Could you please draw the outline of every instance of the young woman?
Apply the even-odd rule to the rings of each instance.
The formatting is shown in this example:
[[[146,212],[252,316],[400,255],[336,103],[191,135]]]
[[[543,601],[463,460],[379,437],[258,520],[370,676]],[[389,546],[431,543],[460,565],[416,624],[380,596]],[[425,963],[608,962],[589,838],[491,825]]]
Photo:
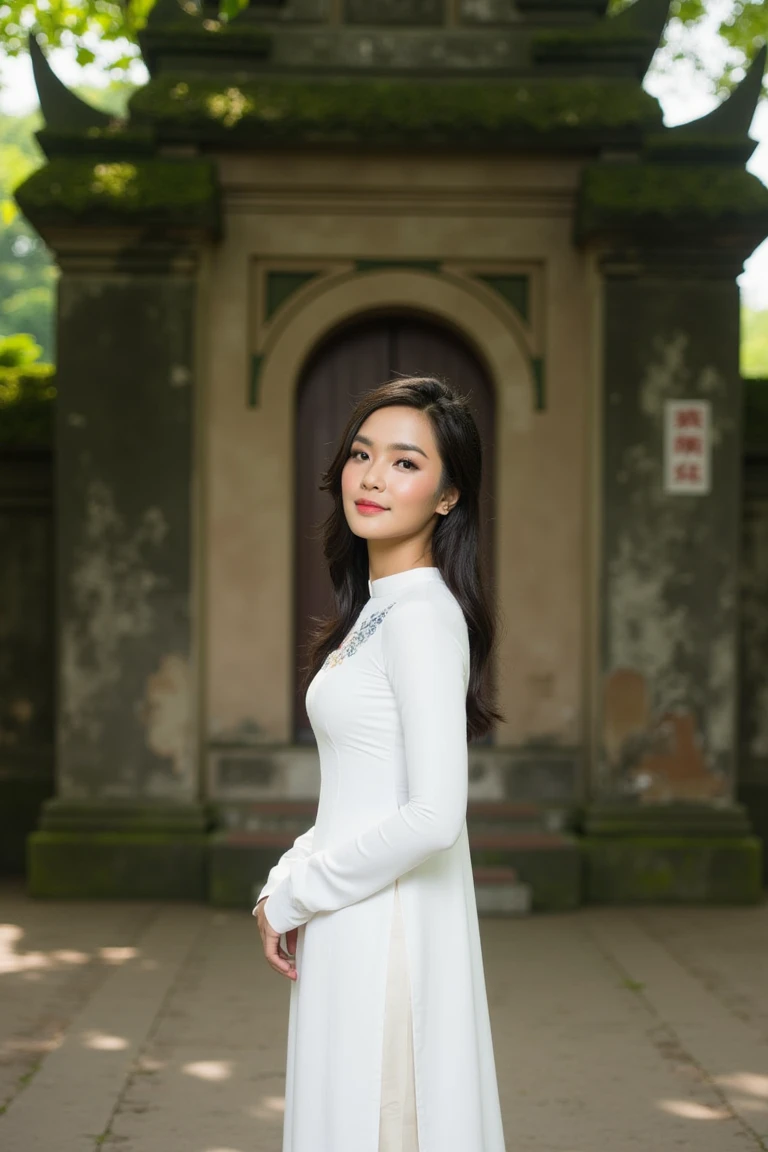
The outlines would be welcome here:
[[[335,592],[336,613],[312,639],[306,707],[320,754],[321,784],[316,822],[273,867],[254,907],[268,963],[293,981],[290,994],[283,1152],[505,1152],[467,830],[468,738],[484,734],[500,716],[490,702],[487,675],[495,625],[479,575],[478,539],[481,442],[466,400],[435,378],[404,378],[369,391],[355,407],[322,485],[335,504],[324,528],[324,550]]]

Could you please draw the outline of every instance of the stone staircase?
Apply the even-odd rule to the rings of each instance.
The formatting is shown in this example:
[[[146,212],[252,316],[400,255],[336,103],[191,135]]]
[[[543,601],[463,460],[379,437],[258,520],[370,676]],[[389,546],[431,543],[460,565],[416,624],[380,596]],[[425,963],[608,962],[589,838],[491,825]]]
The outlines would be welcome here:
[[[565,830],[563,810],[532,804],[519,804],[503,801],[470,801],[466,813],[478,911],[482,916],[508,916],[525,914],[533,910],[560,910],[579,906],[581,895],[581,859],[577,839]],[[219,828],[212,836],[210,856],[210,902],[220,905],[247,905],[257,894],[276,859],[316,820],[317,800],[265,800],[222,806],[218,813]]]

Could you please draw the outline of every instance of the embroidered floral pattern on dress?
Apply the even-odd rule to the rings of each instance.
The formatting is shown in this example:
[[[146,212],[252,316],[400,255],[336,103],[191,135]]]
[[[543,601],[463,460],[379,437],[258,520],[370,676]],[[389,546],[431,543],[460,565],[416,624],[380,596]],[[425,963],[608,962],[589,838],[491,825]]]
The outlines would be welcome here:
[[[393,607],[395,602],[374,613],[361,622],[360,626],[351,632],[337,649],[332,650],[327,656],[322,666],[323,669],[336,666],[347,656],[353,655],[360,645],[370,638],[389,610]]]

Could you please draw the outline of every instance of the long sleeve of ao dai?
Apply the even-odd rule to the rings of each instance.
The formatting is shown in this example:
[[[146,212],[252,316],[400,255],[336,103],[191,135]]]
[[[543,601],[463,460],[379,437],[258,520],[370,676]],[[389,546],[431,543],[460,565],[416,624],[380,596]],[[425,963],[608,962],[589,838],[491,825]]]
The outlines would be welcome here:
[[[469,650],[465,620],[436,600],[405,599],[395,604],[382,624],[380,654],[382,682],[394,697],[399,718],[406,765],[409,801],[342,843],[306,852],[312,842],[301,837],[270,873],[265,914],[274,931],[284,933],[305,923],[318,912],[337,910],[363,899],[385,887],[435,853],[450,848],[459,837],[466,817],[468,781],[468,754],[466,724],[466,697],[469,675]]]

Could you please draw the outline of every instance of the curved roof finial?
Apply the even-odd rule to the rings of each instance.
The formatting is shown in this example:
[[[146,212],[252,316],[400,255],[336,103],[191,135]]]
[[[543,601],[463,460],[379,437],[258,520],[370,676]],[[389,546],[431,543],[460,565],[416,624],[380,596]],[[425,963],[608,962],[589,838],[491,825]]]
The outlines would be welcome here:
[[[32,63],[35,82],[46,127],[54,133],[78,133],[93,127],[103,127],[111,121],[112,117],[86,103],[68,89],[53,71],[34,33],[30,31],[28,39],[29,51]]]
[[[726,98],[714,109],[697,120],[676,126],[671,131],[685,131],[686,135],[701,133],[713,137],[718,136],[734,138],[747,137],[760,96],[768,51],[768,45],[764,43],[748,68],[744,77]]]
[[[610,28],[612,35],[617,33],[637,37],[642,37],[648,45],[643,65],[643,75],[647,69],[660,42],[668,17],[671,0],[635,0],[635,2],[622,10],[616,16],[610,17],[603,23],[606,29]]]

